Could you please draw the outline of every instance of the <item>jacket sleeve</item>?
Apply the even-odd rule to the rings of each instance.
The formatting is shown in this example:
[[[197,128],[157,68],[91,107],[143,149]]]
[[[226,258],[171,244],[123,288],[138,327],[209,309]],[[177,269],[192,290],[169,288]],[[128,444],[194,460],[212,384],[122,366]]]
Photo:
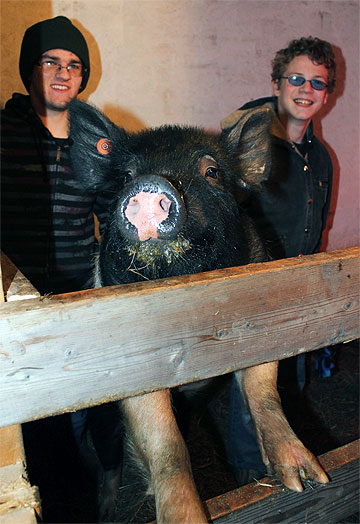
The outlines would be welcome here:
[[[331,159],[329,153],[326,151],[328,158],[327,164],[328,178],[328,189],[327,196],[325,204],[323,208],[322,217],[322,226],[321,233],[318,244],[316,246],[314,253],[320,252],[322,241],[323,233],[326,228],[329,211],[330,207],[332,191],[333,181],[333,167]]]

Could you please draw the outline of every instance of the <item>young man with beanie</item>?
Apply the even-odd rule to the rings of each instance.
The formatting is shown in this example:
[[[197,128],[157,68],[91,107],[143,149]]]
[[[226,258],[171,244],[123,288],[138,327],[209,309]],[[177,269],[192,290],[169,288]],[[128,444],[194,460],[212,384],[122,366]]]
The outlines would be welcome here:
[[[26,30],[22,42],[19,65],[21,78],[30,96],[14,93],[1,114],[2,147],[1,166],[2,175],[1,198],[2,226],[1,248],[32,283],[41,294],[74,291],[92,286],[93,257],[96,252],[96,241],[94,230],[93,212],[98,216],[101,224],[105,222],[108,203],[106,195],[86,195],[71,168],[68,112],[68,105],[87,85],[90,69],[88,47],[82,34],[67,18],[61,16],[35,24]]]
[[[245,205],[267,244],[270,256],[275,259],[319,253],[330,204],[333,171],[331,159],[324,145],[314,136],[312,119],[322,109],[335,85],[336,65],[333,50],[328,42],[311,37],[290,41],[287,48],[278,51],[272,63],[272,88],[274,96],[251,101],[232,113],[221,122],[222,129],[231,129],[245,112],[251,112],[263,105],[273,110],[272,141],[273,147],[271,175],[262,192],[251,195]],[[274,362],[253,368],[243,373],[243,384],[233,380],[230,400],[228,450],[228,458],[239,484],[250,482],[266,473],[269,462],[280,465],[276,471],[286,486],[297,491],[302,491],[301,481],[308,475],[304,464],[308,464],[308,472],[315,464],[294,433],[292,442],[281,444],[282,427],[286,426],[287,420],[275,421],[271,414],[271,402],[280,403],[280,398],[277,391],[278,363]],[[280,362],[279,377],[284,373],[285,385],[296,386],[301,390],[305,382],[304,354],[295,358]],[[276,434],[280,442],[277,449],[268,450],[266,446],[266,435],[270,432]],[[293,385],[289,376],[291,362],[296,365]],[[255,428],[250,413],[257,413]],[[291,410],[296,418],[297,412],[296,406],[292,405]],[[255,433],[259,446],[255,442]]]
[[[36,23],[27,29],[23,38],[19,62],[20,76],[29,95],[14,93],[1,113],[1,137],[2,145],[1,168],[1,248],[42,295],[71,292],[92,287],[94,260],[97,249],[97,240],[95,234],[94,214],[99,218],[100,233],[105,225],[111,194],[87,194],[72,168],[70,150],[68,108],[70,101],[86,88],[90,72],[90,63],[87,43],[81,32],[63,15]],[[77,412],[72,415],[72,425],[75,437],[81,450],[85,443],[85,422],[87,418],[97,452],[105,472],[104,477],[114,488],[119,479],[120,444],[116,424],[116,404],[111,404]],[[25,436],[32,430],[25,424]]]

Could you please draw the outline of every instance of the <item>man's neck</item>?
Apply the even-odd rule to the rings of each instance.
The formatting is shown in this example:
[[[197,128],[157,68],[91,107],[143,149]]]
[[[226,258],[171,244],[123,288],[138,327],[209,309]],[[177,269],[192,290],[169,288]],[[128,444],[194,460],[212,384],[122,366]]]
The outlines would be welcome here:
[[[69,132],[69,116],[67,107],[61,110],[47,107],[35,97],[30,96],[32,105],[34,110],[42,122],[44,126],[48,129],[54,138],[68,138]]]
[[[69,130],[68,114],[68,110],[60,111],[62,112],[47,110],[45,114],[38,114],[43,124],[50,132],[54,138],[68,138]]]
[[[287,115],[279,115],[280,120],[285,128],[290,141],[296,143],[300,143],[302,142],[308,127],[310,124],[310,120],[301,120],[289,119]]]
[[[287,132],[289,137],[291,141],[298,144],[302,143],[304,137],[309,124],[310,123],[304,122],[302,122],[302,125],[297,125],[293,126],[289,125],[287,127]]]

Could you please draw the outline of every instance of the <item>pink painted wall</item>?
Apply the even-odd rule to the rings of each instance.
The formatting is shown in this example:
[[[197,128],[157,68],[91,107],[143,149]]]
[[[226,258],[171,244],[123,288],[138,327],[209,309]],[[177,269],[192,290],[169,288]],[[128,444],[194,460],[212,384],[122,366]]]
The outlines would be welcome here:
[[[24,92],[18,73],[17,64],[22,35],[26,27],[39,20],[61,14],[68,16],[86,35],[90,47],[92,72],[89,84],[83,96],[105,111],[115,122],[131,130],[167,123],[194,124],[218,131],[220,119],[250,99],[270,95],[270,63],[276,51],[286,45],[290,39],[311,35],[326,39],[333,44],[338,59],[338,81],[336,91],[315,123],[316,132],[328,147],[334,163],[335,183],[328,230],[325,236],[323,249],[330,250],[359,245],[359,1],[231,0],[112,0],[1,0],[1,100],[2,104],[16,91]]]

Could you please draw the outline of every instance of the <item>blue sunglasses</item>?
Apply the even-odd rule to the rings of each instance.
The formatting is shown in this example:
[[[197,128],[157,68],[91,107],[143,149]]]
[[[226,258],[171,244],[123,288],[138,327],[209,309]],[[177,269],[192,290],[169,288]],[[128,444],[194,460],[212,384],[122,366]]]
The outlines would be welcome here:
[[[287,76],[282,76],[281,78],[287,79],[290,84],[294,86],[300,86],[307,82],[310,82],[311,86],[314,90],[321,91],[325,89],[325,88],[329,85],[324,82],[320,80],[316,79],[307,80],[302,76],[294,74],[295,75]]]

